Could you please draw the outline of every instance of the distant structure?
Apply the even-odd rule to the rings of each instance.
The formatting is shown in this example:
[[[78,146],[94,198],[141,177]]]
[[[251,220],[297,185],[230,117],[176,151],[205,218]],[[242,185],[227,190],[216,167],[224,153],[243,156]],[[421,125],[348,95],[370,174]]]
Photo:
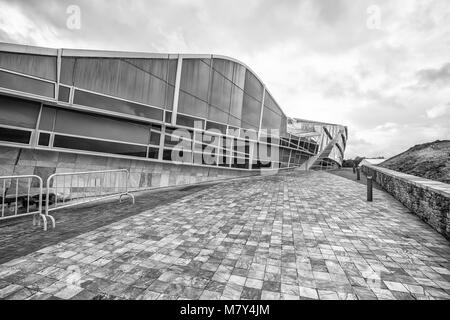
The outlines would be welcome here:
[[[303,165],[305,169],[322,170],[333,169],[341,167],[344,159],[344,154],[346,147],[346,142],[348,138],[348,132],[347,127],[340,125],[301,119],[288,119],[288,132],[301,137],[308,137],[315,140],[319,147],[315,155],[309,158],[307,162]]]
[[[359,166],[368,165],[377,165],[387,160],[383,158],[382,159],[378,158],[364,158],[359,164]]]
[[[36,174],[44,178],[53,173],[124,168],[130,170],[130,187],[134,189],[189,184],[212,180],[259,174],[262,169],[300,168],[305,169],[327,169],[341,166],[348,133],[345,126],[288,118],[264,84],[246,65],[232,58],[214,55],[159,54],[151,53],[118,52],[44,48],[0,43],[0,175],[23,174]],[[185,161],[180,164],[171,159],[177,143],[173,138],[176,129],[183,129],[189,133],[190,152],[183,154]],[[206,147],[203,136],[215,137],[218,141],[213,152],[217,154],[215,161],[208,164],[201,156]],[[265,145],[277,151],[268,158],[261,158],[259,151]],[[251,129],[257,134],[251,138],[245,134]],[[272,129],[276,134],[264,132]]]

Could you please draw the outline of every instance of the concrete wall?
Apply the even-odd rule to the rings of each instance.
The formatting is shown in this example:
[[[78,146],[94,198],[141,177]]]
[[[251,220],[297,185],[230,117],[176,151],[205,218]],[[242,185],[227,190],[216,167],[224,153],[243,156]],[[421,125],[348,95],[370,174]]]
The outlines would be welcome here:
[[[362,172],[369,176],[372,176],[377,183],[385,190],[391,194],[408,208],[440,233],[450,240],[450,185],[402,173],[372,165],[362,165]]]
[[[129,186],[130,190],[141,190],[153,188],[192,184],[223,179],[255,175],[258,173],[241,170],[201,167],[197,166],[179,165],[146,161],[122,159],[118,158],[49,151],[35,150],[0,146],[0,176],[11,175],[21,175],[34,174],[40,176],[44,181],[44,185],[48,176],[56,172],[77,172],[116,169],[128,169],[130,173],[130,177]],[[74,181],[71,188],[78,187]],[[118,181],[112,181],[113,185]],[[84,185],[78,181],[79,185]]]

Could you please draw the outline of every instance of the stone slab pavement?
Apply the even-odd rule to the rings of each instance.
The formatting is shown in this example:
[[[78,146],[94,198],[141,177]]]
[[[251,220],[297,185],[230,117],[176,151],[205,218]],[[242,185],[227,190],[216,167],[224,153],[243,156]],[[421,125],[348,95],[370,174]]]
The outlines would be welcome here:
[[[33,252],[13,259],[0,265],[0,299],[349,299],[450,299],[450,243],[443,237],[389,195],[379,190],[374,190],[374,203],[365,202],[365,187],[353,181],[324,172],[287,172],[276,175],[217,184],[149,209],[140,211],[133,215],[39,249]],[[121,207],[111,208],[111,215]]]

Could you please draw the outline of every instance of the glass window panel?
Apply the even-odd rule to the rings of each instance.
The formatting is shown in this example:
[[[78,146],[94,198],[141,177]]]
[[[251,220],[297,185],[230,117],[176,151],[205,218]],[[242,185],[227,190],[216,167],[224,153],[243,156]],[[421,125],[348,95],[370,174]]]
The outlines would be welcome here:
[[[27,54],[18,53],[0,52],[0,67],[17,72],[41,78],[53,81],[56,81],[56,56],[50,56]]]
[[[148,156],[148,158],[154,159],[158,159],[159,151],[159,150],[160,149],[156,148],[149,147]]]
[[[165,122],[167,123],[171,123],[172,116],[172,112],[170,112],[166,111],[165,116]]]
[[[147,118],[163,121],[163,110],[158,109],[125,101],[103,96],[88,92],[77,90],[75,90],[74,99],[74,104],[89,106],[96,108],[142,117]]]
[[[176,76],[178,61],[178,59],[169,59],[168,76],[168,82],[170,85],[175,86]]]
[[[229,116],[229,114],[225,112],[224,112],[213,106],[210,106],[209,111],[209,118],[210,120],[224,123],[227,123]]]
[[[50,134],[46,133],[40,133],[39,138],[38,144],[41,146],[48,146],[49,144],[50,138]]]
[[[243,128],[247,128],[258,129],[259,125],[260,113],[261,103],[258,101],[249,96],[250,95],[245,94],[244,97],[242,115],[242,126]]]
[[[233,83],[242,89],[244,89],[245,85],[245,79],[246,69],[245,67],[241,65],[236,63],[234,68]]]
[[[117,154],[122,155],[140,157],[147,157],[147,148],[144,146],[139,146],[127,144],[113,142],[109,142],[83,138],[62,136],[60,135],[55,135],[54,143],[54,147],[80,150],[96,152],[105,153]]]
[[[151,74],[163,80],[167,81],[168,65],[168,60],[166,59],[125,59],[125,61],[126,61],[142,70]]]
[[[206,130],[212,129],[216,129],[220,131],[221,133],[226,134],[227,126],[223,124],[216,123],[214,122],[208,121],[206,124]]]
[[[242,108],[244,95],[244,91],[242,90],[238,87],[234,85],[232,87],[230,110],[231,114],[238,118],[240,118],[242,114]]]
[[[160,143],[160,138],[161,134],[160,133],[152,132],[151,133],[150,140],[150,144],[157,145],[161,144]]]
[[[60,101],[65,102],[69,102],[70,90],[70,88],[62,86],[59,86],[58,99]]]
[[[113,73],[118,73],[118,81],[116,85],[109,88],[109,90],[102,91],[91,89],[91,90],[100,92],[130,100],[153,105],[160,107],[164,107],[165,93],[164,81],[159,79],[140,69],[124,61],[119,61],[118,69],[110,70],[101,70],[106,73],[110,72]]]
[[[223,59],[215,58],[213,60],[213,68],[216,70],[225,77],[231,81],[233,80],[234,66],[235,63],[231,61]]]
[[[207,118],[208,114],[208,104],[205,102],[196,98],[193,96],[186,93],[182,91],[180,91],[179,101],[178,112],[204,118]]]
[[[11,97],[5,96],[0,95],[0,124],[16,126],[30,128],[35,128],[40,108],[40,103]]]
[[[160,107],[164,107],[168,106],[167,97],[168,84],[164,81],[153,77],[150,80],[150,86],[148,90],[148,95],[150,96],[146,100],[149,104]]]
[[[237,158],[233,158],[233,163],[231,165],[232,168],[249,169],[249,159]]]
[[[172,161],[172,150],[168,149],[164,149],[163,152],[163,160],[170,161]]]
[[[279,115],[283,115],[283,113],[281,109],[269,93],[266,91],[264,99],[264,105],[270,109],[271,109],[271,111],[278,114]]]
[[[232,84],[231,82],[218,73],[214,71],[213,75],[213,79],[211,97],[211,104],[223,111],[228,113],[230,108]],[[222,122],[226,122],[226,120]]]
[[[151,124],[150,127],[151,125],[151,130],[154,131],[162,132],[161,131],[162,126],[157,124]]]
[[[54,84],[35,79],[29,78],[8,72],[0,71],[0,87],[18,91],[25,92],[37,95],[54,98]]]
[[[209,81],[210,71],[210,67],[200,59],[183,59],[180,86],[181,90],[183,90],[207,102],[208,97]]]
[[[195,122],[199,122],[202,123],[198,127],[202,129],[204,128],[204,120],[179,114],[177,116],[177,124],[183,126],[190,127],[194,128],[195,124]]]
[[[287,117],[284,115],[282,115],[281,119],[280,136],[286,136],[287,134]]]
[[[73,77],[74,68],[75,64],[75,58],[67,57],[62,57],[61,61],[61,65],[60,82],[71,86],[74,84]]]
[[[54,122],[56,115],[56,110],[57,109],[44,106],[42,109],[41,117],[40,118],[39,129],[49,131],[53,131],[54,127]]]
[[[113,95],[117,92],[117,85],[119,82],[119,77],[120,59],[94,58],[77,58],[75,65],[73,78],[75,86],[81,88],[103,93]]]
[[[77,58],[74,74],[74,82],[77,87],[129,100],[161,107],[166,106],[166,86],[167,88],[166,78],[160,78],[161,74],[154,75],[147,70],[135,65],[127,60],[106,58]],[[150,62],[144,68],[152,69],[154,64]],[[161,69],[163,66],[156,64],[156,69]],[[147,59],[141,59],[145,62]],[[161,75],[165,77],[165,73]]]
[[[144,144],[148,144],[150,131],[147,125],[140,124],[129,121],[123,121],[96,115],[85,114],[78,112],[62,110],[58,110],[56,118],[55,131],[57,132],[106,139],[123,141]]]
[[[157,106],[163,108],[168,108],[172,109],[173,99],[173,88],[172,90],[172,94],[170,94],[171,86],[166,82],[162,80],[158,79],[154,77],[151,77],[150,82],[149,92],[148,94],[149,96],[147,100],[149,104]]]
[[[170,85],[167,85],[166,88],[166,104],[165,106],[167,110],[172,110],[173,108],[174,89],[174,86]]]
[[[240,117],[236,117],[230,114],[229,117],[228,121],[229,125],[240,127],[241,125],[241,121]]]
[[[186,137],[178,135],[174,135],[166,134],[164,137],[164,146],[169,147],[173,147],[181,143],[184,145],[182,146],[186,146],[191,144],[190,139],[189,139]]]
[[[0,141],[11,142],[16,143],[29,144],[31,133],[30,131],[25,131],[0,127]]]
[[[244,88],[245,93],[246,93],[259,101],[262,101],[263,91],[263,86],[260,81],[256,78],[256,76],[252,74],[249,70],[246,71],[245,82],[245,90]]]
[[[280,129],[281,123],[281,116],[274,112],[270,109],[266,107],[264,107],[262,123],[261,125],[262,129]]]

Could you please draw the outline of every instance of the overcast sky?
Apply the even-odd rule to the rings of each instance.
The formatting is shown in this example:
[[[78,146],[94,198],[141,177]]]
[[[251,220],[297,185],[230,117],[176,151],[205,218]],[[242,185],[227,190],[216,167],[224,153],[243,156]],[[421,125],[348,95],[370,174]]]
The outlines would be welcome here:
[[[450,139],[450,0],[425,1],[399,0],[306,0],[302,1],[274,0],[137,0],[133,1],[105,0],[41,0],[37,1],[0,0],[0,41],[40,46],[173,53],[209,53],[226,55],[243,61],[259,75],[288,116],[342,124],[349,126],[349,139],[346,157],[351,158],[357,155],[390,157],[416,144],[441,139]],[[80,28],[76,30],[72,14],[66,12],[70,5],[79,6],[81,14]]]

